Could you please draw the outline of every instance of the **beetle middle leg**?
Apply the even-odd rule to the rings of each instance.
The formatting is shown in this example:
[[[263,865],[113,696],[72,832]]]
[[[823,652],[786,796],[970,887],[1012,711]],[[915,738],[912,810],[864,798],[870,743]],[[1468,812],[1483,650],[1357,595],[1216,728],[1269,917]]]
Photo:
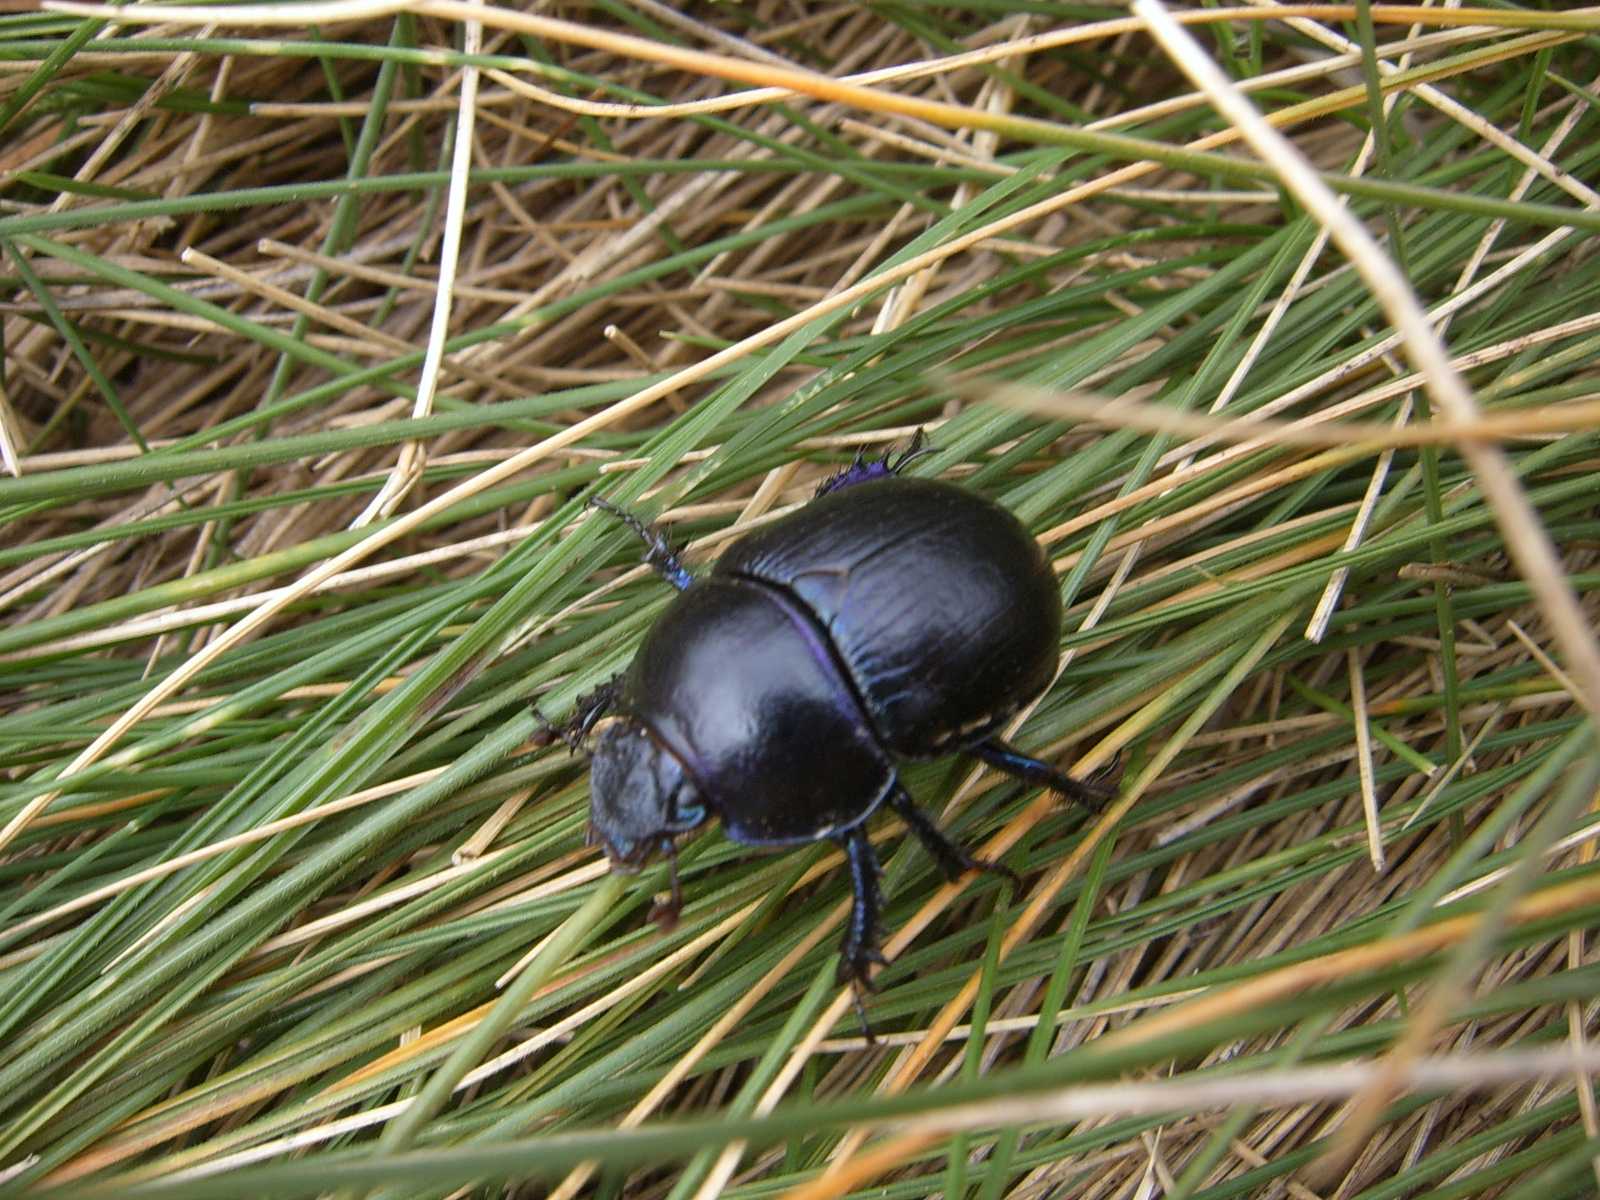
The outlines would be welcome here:
[[[599,497],[590,497],[588,504],[619,519],[643,541],[647,548],[644,561],[669,583],[680,591],[688,588],[693,581],[693,576],[683,565],[664,534],[656,527],[646,522],[631,512]]]
[[[1100,784],[1077,780],[1045,762],[1031,757],[998,738],[992,737],[967,748],[964,752],[1013,777],[1034,785],[1048,788],[1067,798],[1094,810],[1101,809],[1114,793]]]
[[[953,882],[969,871],[980,871],[1002,875],[1008,879],[1013,887],[1020,887],[1020,879],[1012,869],[996,861],[977,857],[949,837],[919,808],[901,785],[896,783],[888,798],[889,805],[923,844],[948,880]]]
[[[862,994],[875,990],[869,969],[874,965],[886,965],[888,961],[878,946],[880,917],[882,905],[878,861],[864,827],[858,825],[837,840],[846,855],[850,870],[853,890],[853,903],[842,944],[838,974],[840,982],[851,983],[855,1008],[868,1042],[874,1041]]]

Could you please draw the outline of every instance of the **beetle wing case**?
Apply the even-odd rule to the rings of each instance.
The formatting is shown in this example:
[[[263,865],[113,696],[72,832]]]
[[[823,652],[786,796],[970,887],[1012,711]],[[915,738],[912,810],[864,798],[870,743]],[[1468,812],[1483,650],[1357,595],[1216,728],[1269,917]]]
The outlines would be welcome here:
[[[650,630],[625,680],[622,703],[679,757],[711,810],[721,818],[729,837],[749,845],[785,845],[809,842],[858,824],[880,805],[894,782],[894,772],[813,622],[786,597],[758,583],[712,577],[684,591]]]
[[[1037,542],[1011,512],[952,483],[890,477],[827,493],[785,518],[745,536],[720,558],[713,575],[757,580],[792,594],[825,630],[884,745],[899,757],[928,757],[980,740],[1049,683],[1057,662],[1062,607],[1055,578]]]

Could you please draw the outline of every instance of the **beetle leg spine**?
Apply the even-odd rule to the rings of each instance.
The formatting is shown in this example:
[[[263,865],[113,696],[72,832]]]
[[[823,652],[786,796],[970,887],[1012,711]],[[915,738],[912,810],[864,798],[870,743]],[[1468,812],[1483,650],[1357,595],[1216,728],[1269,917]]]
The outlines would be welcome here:
[[[1021,880],[1014,870],[1000,862],[975,856],[959,843],[951,839],[915,803],[897,780],[888,798],[888,804],[919,840],[934,859],[947,880],[954,882],[971,870],[1001,875],[1016,889],[1020,890]]]
[[[839,971],[840,982],[850,982],[860,992],[874,990],[870,968],[874,965],[886,965],[888,961],[879,948],[878,937],[882,901],[879,880],[879,865],[870,840],[862,825],[857,825],[839,839],[849,864],[853,894],[852,909],[842,944]]]
[[[1075,779],[1047,763],[1027,755],[999,738],[992,737],[966,748],[964,752],[1013,777],[1034,785],[1046,787],[1068,799],[1094,810],[1100,809],[1114,794],[1103,786]]]
[[[933,447],[927,444],[923,430],[918,428],[907,447],[897,454],[892,448],[878,458],[868,459],[863,451],[857,451],[848,467],[825,478],[813,495],[819,497],[830,492],[878,479],[898,476],[915,460],[933,452]]]

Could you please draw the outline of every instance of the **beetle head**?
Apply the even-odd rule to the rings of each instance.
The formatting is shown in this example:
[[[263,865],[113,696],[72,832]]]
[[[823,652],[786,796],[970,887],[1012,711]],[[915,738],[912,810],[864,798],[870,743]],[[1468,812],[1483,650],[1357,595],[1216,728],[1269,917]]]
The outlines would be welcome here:
[[[614,865],[639,868],[659,849],[670,853],[675,836],[695,829],[708,818],[703,802],[677,755],[659,744],[640,724],[628,718],[602,721],[591,765],[591,836],[603,844]]]

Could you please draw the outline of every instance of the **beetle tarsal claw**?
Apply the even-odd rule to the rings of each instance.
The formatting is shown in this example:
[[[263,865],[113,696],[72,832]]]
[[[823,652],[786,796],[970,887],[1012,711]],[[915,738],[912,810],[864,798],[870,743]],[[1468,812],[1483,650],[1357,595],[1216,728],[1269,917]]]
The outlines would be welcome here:
[[[868,1017],[864,1000],[860,989],[856,989],[852,993],[853,1006],[862,1029],[865,1042],[870,1047],[877,1046],[877,1041]]]
[[[869,971],[870,964],[887,965],[888,961],[882,953],[875,948],[864,947],[847,953],[840,965],[838,982],[849,985],[852,1004],[868,1046],[876,1045],[876,1038],[867,1014],[866,999],[879,990]]]
[[[682,896],[677,866],[676,846],[671,836],[665,836],[658,843],[659,850],[666,858],[668,868],[670,889],[668,898],[664,901],[658,900],[652,907],[648,918],[664,932],[670,932],[677,925],[682,907]]]
[[[879,990],[871,971],[872,966],[887,967],[891,961],[877,948],[872,946],[852,947],[845,948],[837,973],[838,982],[850,985],[859,991],[871,994]]]

